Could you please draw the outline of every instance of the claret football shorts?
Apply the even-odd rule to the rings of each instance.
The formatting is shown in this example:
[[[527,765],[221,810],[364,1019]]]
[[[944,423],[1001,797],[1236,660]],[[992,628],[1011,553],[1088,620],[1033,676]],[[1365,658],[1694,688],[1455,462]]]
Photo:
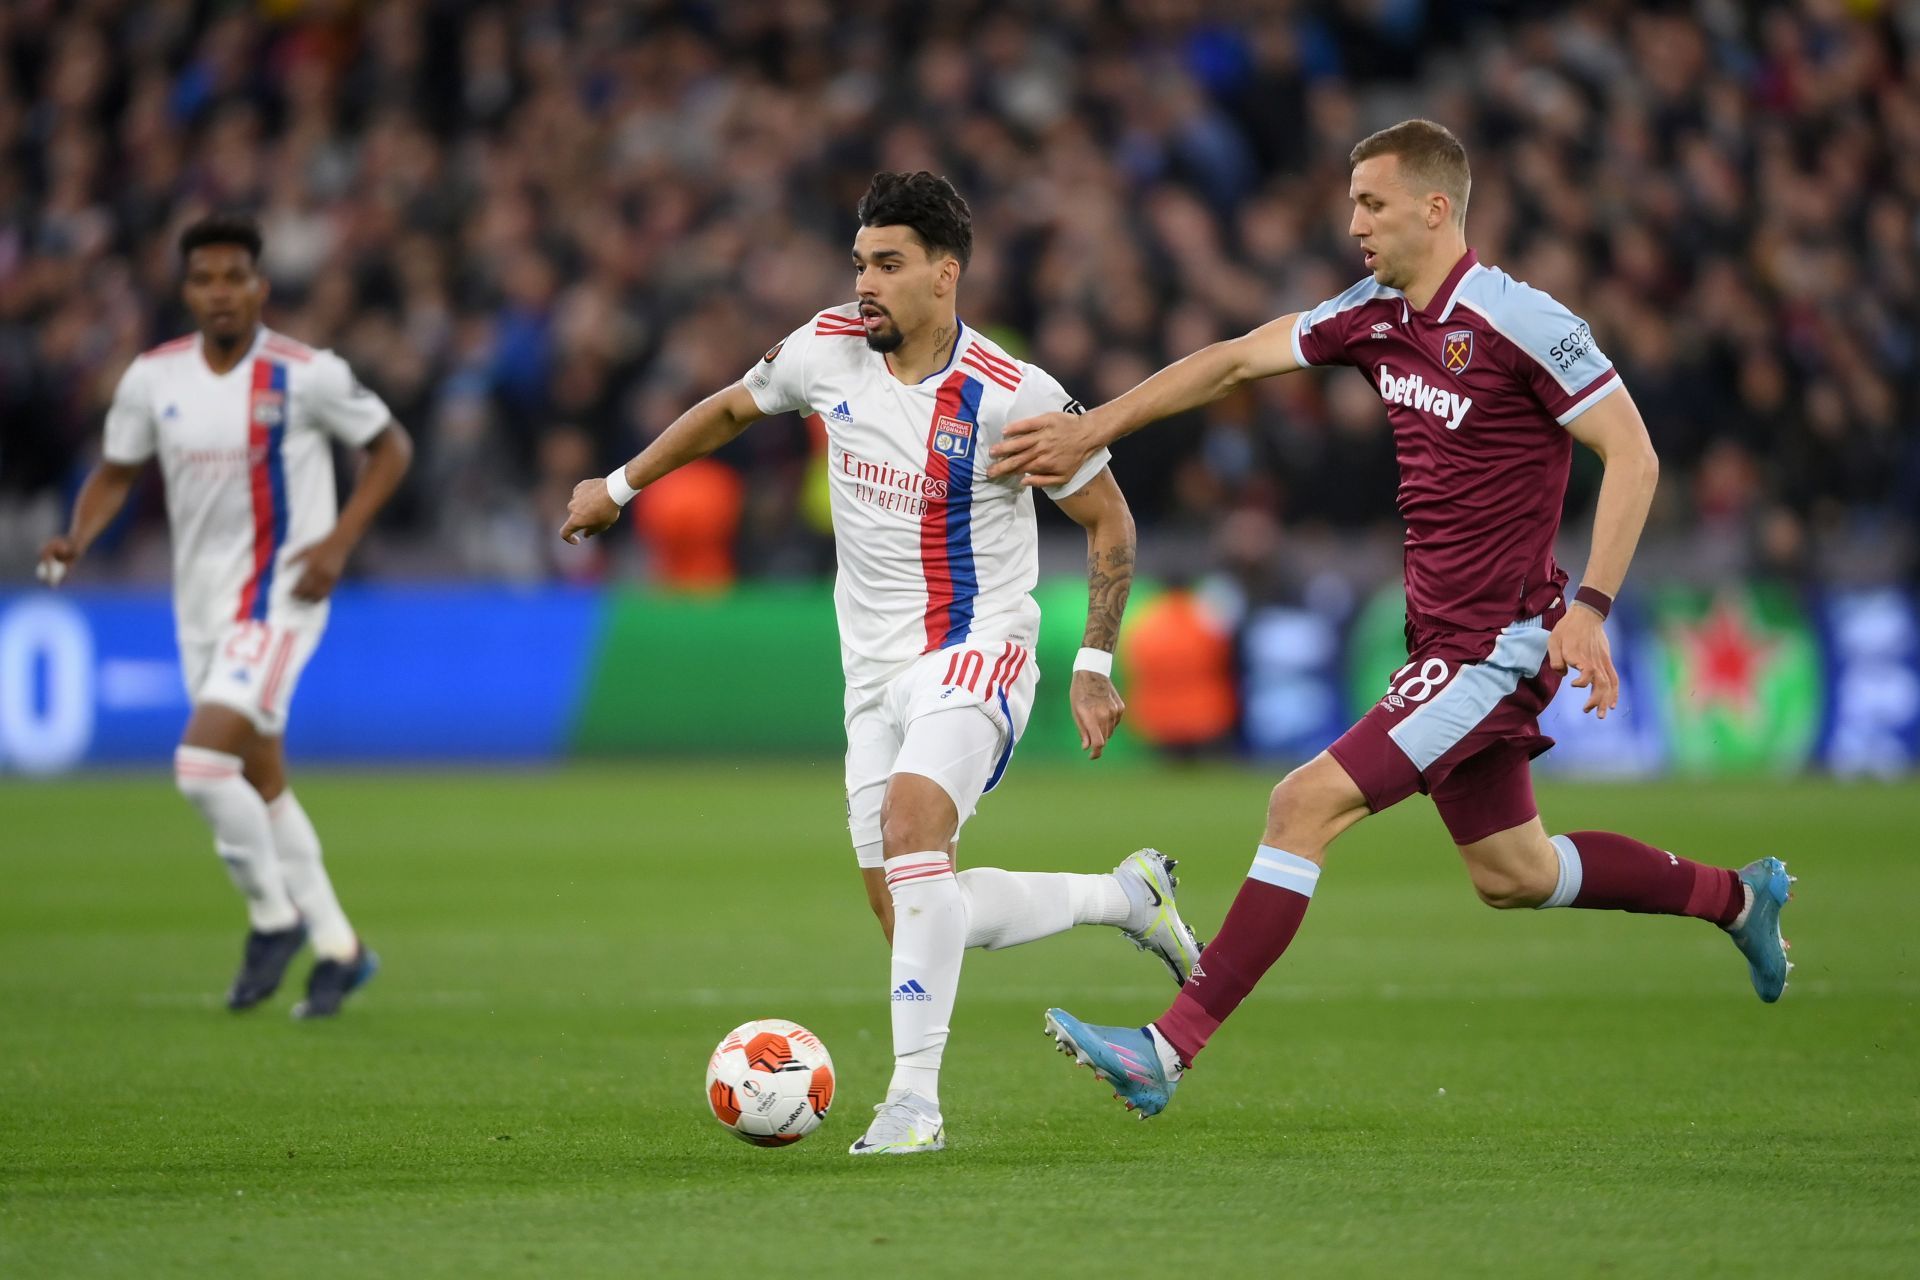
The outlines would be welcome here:
[[[860,867],[882,866],[881,807],[888,779],[899,771],[933,778],[954,801],[960,827],[973,815],[981,796],[1003,777],[1031,711],[1039,676],[1031,649],[1015,642],[978,642],[925,653],[892,681],[846,691],[846,785],[850,833]]]
[[[1416,645],[1407,664],[1394,673],[1380,700],[1328,750],[1363,792],[1372,811],[1383,811],[1418,791],[1430,795],[1456,844],[1470,844],[1536,817],[1529,762],[1554,744],[1539,728],[1538,717],[1552,699],[1563,677],[1546,662],[1550,628],[1564,612],[1558,608],[1547,615],[1516,621],[1501,631],[1485,660],[1465,663],[1434,651],[1451,647],[1438,640]]]

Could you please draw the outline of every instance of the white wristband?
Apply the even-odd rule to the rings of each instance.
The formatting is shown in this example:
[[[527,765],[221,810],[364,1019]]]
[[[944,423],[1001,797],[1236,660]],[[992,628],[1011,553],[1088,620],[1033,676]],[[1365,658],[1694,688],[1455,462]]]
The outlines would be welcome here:
[[[1113,652],[1090,647],[1081,647],[1073,664],[1073,671],[1087,671],[1110,678],[1112,673],[1114,658]]]
[[[622,464],[606,477],[609,496],[621,507],[625,507],[639,491],[628,483],[626,477],[626,465]]]

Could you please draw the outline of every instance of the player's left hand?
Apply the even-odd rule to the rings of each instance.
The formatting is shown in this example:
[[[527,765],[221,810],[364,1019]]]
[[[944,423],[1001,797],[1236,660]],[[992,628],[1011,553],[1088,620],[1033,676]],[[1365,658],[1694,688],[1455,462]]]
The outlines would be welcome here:
[[[1070,694],[1072,712],[1080,733],[1082,749],[1088,751],[1090,759],[1099,759],[1125,711],[1125,704],[1109,677],[1083,670],[1073,672]]]
[[[1027,487],[1064,485],[1103,444],[1086,415],[1060,411],[1038,415],[1007,424],[1002,441],[988,450],[995,460],[988,472],[989,478],[996,479],[1016,474],[1024,476],[1022,482]]]
[[[1548,660],[1555,671],[1566,671],[1570,666],[1580,673],[1571,681],[1573,687],[1590,689],[1583,712],[1593,712],[1602,720],[1618,703],[1619,679],[1610,657],[1610,645],[1600,615],[1583,606],[1570,606],[1549,637]]]
[[[562,539],[571,544],[576,544],[609,528],[618,520],[621,510],[608,491],[606,478],[591,478],[577,484],[570,501],[567,519],[560,532]]]
[[[324,538],[292,554],[287,559],[288,568],[302,564],[303,570],[292,591],[294,598],[309,603],[318,603],[327,599],[343,574],[350,550],[331,538]]]

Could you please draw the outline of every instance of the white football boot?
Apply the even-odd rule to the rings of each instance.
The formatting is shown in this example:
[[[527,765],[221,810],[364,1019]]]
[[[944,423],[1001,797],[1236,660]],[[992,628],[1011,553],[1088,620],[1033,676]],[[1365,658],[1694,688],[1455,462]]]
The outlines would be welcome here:
[[[874,1108],[876,1115],[865,1134],[850,1146],[849,1153],[856,1156],[915,1154],[937,1152],[944,1148],[944,1130],[942,1118],[936,1105],[919,1095],[903,1089],[889,1091],[884,1102]]]
[[[1148,847],[1129,855],[1113,872],[1133,904],[1133,913],[1121,930],[1139,950],[1150,951],[1162,961],[1178,985],[1184,985],[1204,946],[1179,916],[1175,899],[1177,881],[1173,874],[1177,861]]]

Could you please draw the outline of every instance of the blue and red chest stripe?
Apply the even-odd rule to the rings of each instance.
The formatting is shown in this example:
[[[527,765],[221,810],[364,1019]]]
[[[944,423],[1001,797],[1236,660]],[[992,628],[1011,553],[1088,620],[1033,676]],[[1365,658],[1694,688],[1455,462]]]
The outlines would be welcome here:
[[[958,644],[970,635],[978,592],[972,537],[974,467],[979,436],[979,412],[984,388],[976,379],[957,369],[941,384],[928,430],[926,470],[932,492],[944,491],[944,499],[929,501],[920,526],[921,555],[928,599],[924,621],[927,653]]]
[[[253,571],[241,593],[235,621],[265,620],[270,603],[277,557],[287,538],[288,516],[284,445],[289,410],[287,364],[258,357],[253,362],[247,421],[250,484],[254,530]]]

